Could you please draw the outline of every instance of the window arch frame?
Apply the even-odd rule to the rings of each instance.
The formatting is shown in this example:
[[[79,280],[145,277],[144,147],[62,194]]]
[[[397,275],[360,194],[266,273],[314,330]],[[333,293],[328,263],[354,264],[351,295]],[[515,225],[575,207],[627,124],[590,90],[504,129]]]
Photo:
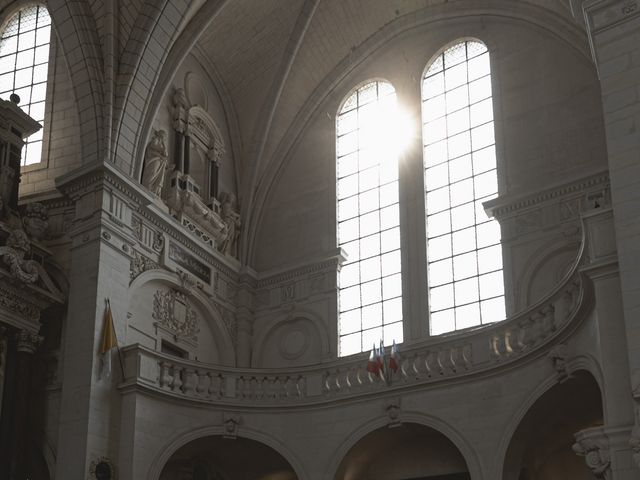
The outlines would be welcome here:
[[[335,187],[336,241],[338,248],[342,248],[345,243],[340,240],[340,226],[341,222],[339,208],[340,197],[339,186],[340,174],[339,158],[360,152],[360,145],[353,151],[343,155],[339,155],[339,137],[358,131],[358,127],[341,135],[338,122],[341,115],[348,113],[359,108],[358,101],[353,109],[343,112],[348,101],[364,87],[372,83],[389,85],[392,90],[388,95],[393,95],[395,104],[397,104],[397,91],[393,83],[384,77],[376,76],[371,76],[351,86],[338,104],[334,121],[335,155],[334,159],[335,173],[334,179]],[[389,205],[385,205],[366,213],[380,212],[384,208],[395,206],[397,214],[397,224],[387,229],[380,227],[376,232],[364,237],[357,236],[356,241],[369,236],[378,235],[382,232],[397,228],[398,234],[397,247],[390,251],[382,251],[377,255],[380,257],[388,253],[398,253],[398,271],[387,276],[398,276],[400,288],[399,295],[388,299],[382,294],[379,303],[381,310],[383,310],[383,303],[387,301],[396,301],[398,304],[400,319],[388,323],[384,323],[384,313],[381,314],[380,331],[387,325],[396,325],[400,332],[399,336],[395,337],[397,342],[402,342],[404,334],[404,313],[402,291],[404,287],[402,275],[401,227],[400,194],[400,169],[396,159],[395,166],[395,178],[389,182],[378,186],[367,191],[380,190],[381,186],[385,186],[392,183],[396,184],[395,201]],[[342,312],[340,304],[341,290],[348,287],[340,287],[340,271],[338,275],[337,304],[337,346],[338,358],[367,351],[372,347],[362,337],[363,332],[377,329],[377,326],[364,328],[361,323],[360,329],[341,336],[341,316]],[[341,337],[359,332],[361,346],[359,350],[343,353],[341,346]],[[361,260],[358,254],[358,259],[351,261],[347,258],[341,265],[341,270],[347,265],[358,264]],[[350,311],[377,304],[376,302],[369,304],[363,304],[361,300],[356,308],[344,310],[344,312]],[[373,281],[388,277],[381,273],[379,277]],[[387,95],[381,97],[377,91],[376,100],[383,98]],[[382,335],[376,339],[375,344],[384,336]],[[357,174],[368,167],[361,170],[358,166]],[[358,286],[369,281],[358,282]],[[374,102],[368,102],[362,105],[367,105]],[[354,196],[360,195],[358,190]],[[360,218],[359,214],[353,218]],[[366,259],[374,258],[375,256]]]
[[[473,106],[489,100],[491,106],[491,118],[486,124],[492,123],[492,132],[493,143],[476,149],[470,145],[468,154],[470,165],[472,154],[485,149],[493,149],[493,164],[495,187],[495,193],[479,197],[473,192],[473,198],[470,203],[478,205],[496,198],[503,187],[503,178],[502,167],[498,150],[498,132],[496,127],[500,101],[496,98],[495,91],[496,78],[492,66],[495,49],[491,43],[479,38],[471,36],[459,36],[441,46],[434,54],[429,57],[422,72],[420,88],[420,102],[422,133],[422,152],[423,190],[425,205],[424,219],[425,223],[425,234],[426,272],[428,299],[428,310],[427,335],[432,336],[444,334],[453,334],[471,328],[476,328],[491,324],[496,320],[485,321],[480,312],[479,323],[458,328],[454,318],[454,328],[434,333],[433,316],[434,310],[431,303],[431,290],[434,288],[432,274],[430,270],[431,263],[428,246],[429,238],[429,209],[427,179],[428,160],[426,151],[429,144],[427,140],[427,124],[436,120],[446,119],[448,114],[458,113],[458,109],[449,111],[445,103],[445,113],[443,117],[434,118],[429,121],[425,119],[425,102],[439,95],[443,96],[449,91],[443,81],[443,88],[441,93],[428,98],[425,93],[427,74],[435,62],[451,48],[463,43],[465,44],[465,59],[457,63],[453,64],[452,68],[456,68],[460,65],[466,65],[465,80],[462,84],[451,88],[451,91],[464,85],[468,88],[469,84],[487,77],[489,85],[489,96],[481,99],[474,103],[469,99],[468,103],[460,109],[469,109]],[[504,268],[506,253],[502,247],[500,228],[497,221],[486,215],[489,221],[485,220],[483,224],[493,222],[498,226],[498,232],[497,243],[485,248],[499,247],[500,255],[500,282],[502,286],[502,303],[505,314],[507,307],[507,286],[504,280]],[[488,74],[469,80],[468,73],[468,62],[486,53],[488,59]],[[485,51],[470,58],[467,51],[468,42],[476,42],[484,46]],[[441,141],[448,142],[450,137],[468,131],[471,140],[471,129],[486,125],[482,122],[472,127],[470,119],[466,130],[449,135],[448,130]],[[451,160],[458,160],[466,155],[449,158],[449,152],[446,151],[446,160],[436,166],[448,165]],[[484,249],[476,244],[475,248],[470,252],[462,252],[462,254],[475,253],[476,265],[479,250]],[[459,304],[454,299],[454,304],[449,308],[453,311],[461,305],[470,305],[474,302]],[[441,187],[449,189],[452,183],[447,172],[447,183]],[[440,71],[434,72],[433,77],[449,68],[443,65]],[[482,300],[478,286],[478,310]],[[472,228],[476,228],[479,224],[476,215]],[[453,261],[454,256],[461,255],[453,253],[453,246],[451,246],[452,252],[449,258]],[[452,207],[451,206],[438,213],[451,212]],[[472,167],[470,179],[474,179],[476,174]],[[452,235],[453,228],[452,223],[449,232],[441,235]],[[452,264],[451,279],[451,284],[453,287],[454,278]],[[470,275],[469,279],[478,278],[481,274],[477,271],[475,277]],[[441,309],[434,312],[437,313],[448,309]],[[499,319],[506,319],[506,314]]]
[[[57,38],[55,34],[55,29],[54,18],[49,7],[46,2],[29,0],[18,0],[10,5],[8,9],[0,12],[0,36],[2,36],[7,26],[11,20],[23,10],[30,7],[40,7],[46,9],[50,19],[50,35],[48,43],[49,48],[46,71],[46,88],[44,102],[44,109],[43,118],[41,122],[42,127],[41,131],[42,133],[40,157],[40,161],[29,164],[21,164],[21,174],[27,173],[48,168],[49,164],[49,156],[52,119],[53,110],[52,106],[54,97],[55,79],[57,70],[56,65],[56,61],[58,50]],[[19,106],[25,105],[24,99],[21,99]],[[4,93],[8,95],[14,91]],[[9,100],[8,96],[4,100]],[[20,159],[24,162],[24,157]]]

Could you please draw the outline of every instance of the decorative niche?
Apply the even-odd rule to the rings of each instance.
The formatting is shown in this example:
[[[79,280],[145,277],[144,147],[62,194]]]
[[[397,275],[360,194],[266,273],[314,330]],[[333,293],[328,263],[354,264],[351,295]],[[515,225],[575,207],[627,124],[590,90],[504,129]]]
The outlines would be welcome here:
[[[173,96],[173,153],[169,153],[167,147],[168,143],[166,134],[163,130],[155,131],[145,153],[145,163],[142,178],[143,185],[160,197],[169,208],[171,214],[196,238],[210,247],[232,257],[237,257],[237,243],[240,227],[240,217],[237,207],[236,196],[232,193],[219,191],[219,173],[223,165],[223,159],[226,149],[220,130],[205,109],[198,105],[190,105],[184,89],[176,89]]]

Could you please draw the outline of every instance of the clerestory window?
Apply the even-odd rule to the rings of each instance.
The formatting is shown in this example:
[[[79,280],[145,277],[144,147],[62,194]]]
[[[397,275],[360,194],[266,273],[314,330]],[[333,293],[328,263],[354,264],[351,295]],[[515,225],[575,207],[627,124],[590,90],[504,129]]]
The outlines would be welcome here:
[[[7,100],[13,92],[20,97],[20,107],[28,114],[42,125],[45,117],[45,103],[48,71],[49,51],[51,35],[51,19],[46,7],[42,5],[32,5],[21,9],[8,19],[1,33],[0,40],[0,97]],[[41,162],[42,150],[43,128],[39,131],[28,138],[22,152],[22,165],[28,165]]]
[[[482,203],[497,196],[497,182],[490,63],[488,48],[480,41],[470,40],[457,43],[441,52],[430,64],[423,75],[422,104],[426,206],[428,282],[430,316],[430,334],[435,335],[485,324],[505,318],[505,308],[499,223],[485,215]]]
[[[339,275],[339,355],[343,356],[367,350],[382,339],[387,343],[403,341],[398,176],[398,157],[400,145],[395,90],[390,83],[383,81],[371,81],[354,90],[344,102],[337,116],[337,195],[338,243],[348,255]]]

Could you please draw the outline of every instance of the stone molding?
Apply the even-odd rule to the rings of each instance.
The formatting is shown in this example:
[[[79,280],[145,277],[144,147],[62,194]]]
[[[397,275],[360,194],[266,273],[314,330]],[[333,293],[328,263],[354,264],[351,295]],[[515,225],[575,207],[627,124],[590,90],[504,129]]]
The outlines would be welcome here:
[[[572,447],[575,453],[580,456],[583,456],[587,465],[597,479],[602,480],[611,480],[611,461],[609,449],[609,440],[605,432],[604,427],[596,427],[583,430],[575,434],[576,443]]]
[[[582,4],[589,35],[595,35],[635,18],[640,16],[640,0],[585,0]]]
[[[530,195],[518,196],[511,196],[507,195],[485,202],[486,210],[493,216],[500,220],[511,217],[543,207],[556,202],[567,197],[581,197],[585,193],[595,190],[608,191],[609,187],[609,176],[608,171],[603,171],[571,182]]]

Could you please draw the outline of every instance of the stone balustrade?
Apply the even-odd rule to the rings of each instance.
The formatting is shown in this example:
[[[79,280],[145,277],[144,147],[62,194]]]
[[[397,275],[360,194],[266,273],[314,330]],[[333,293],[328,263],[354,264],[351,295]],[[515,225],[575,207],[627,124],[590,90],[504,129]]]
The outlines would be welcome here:
[[[245,369],[200,363],[160,353],[139,345],[124,347],[126,378],[119,388],[140,388],[195,402],[263,407],[285,405],[311,405],[372,394],[383,389],[393,391],[485,374],[522,360],[534,352],[556,349],[587,314],[593,298],[588,272],[605,264],[615,264],[615,256],[607,249],[599,248],[599,244],[608,245],[602,232],[607,231],[611,221],[610,211],[606,210],[586,218],[584,222],[583,239],[576,261],[564,278],[543,300],[501,322],[431,338],[416,344],[403,344],[398,370],[384,377],[367,371],[367,352],[315,366],[285,369]],[[558,356],[550,352],[556,369]]]

